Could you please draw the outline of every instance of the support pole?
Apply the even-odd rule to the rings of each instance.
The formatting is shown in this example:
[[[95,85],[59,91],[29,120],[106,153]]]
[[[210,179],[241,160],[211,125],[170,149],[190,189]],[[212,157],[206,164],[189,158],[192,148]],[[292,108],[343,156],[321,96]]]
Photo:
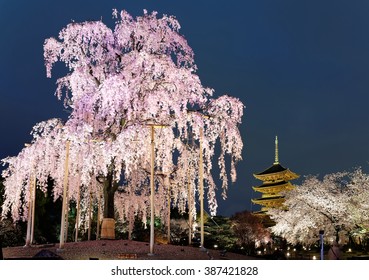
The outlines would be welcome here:
[[[171,227],[170,223],[171,219],[170,220],[171,208],[171,193],[169,175],[170,177],[169,173],[165,178],[165,186],[169,187],[168,188],[168,209],[167,226],[167,241],[169,245],[171,241],[170,235],[171,231]]]
[[[32,215],[31,232],[30,241],[30,245],[32,245],[34,241],[34,233],[35,215],[35,209],[36,191],[36,177],[34,173],[32,178],[33,184],[32,182],[33,187],[32,202]]]
[[[76,214],[75,231],[75,242],[78,242],[78,232],[79,228],[78,226],[79,222],[80,208],[80,178],[78,181],[78,192],[77,197]]]
[[[65,221],[66,221],[65,224],[65,229],[66,229],[65,231],[64,242],[67,242],[68,238],[69,221],[69,188],[67,184],[67,190],[66,194],[67,192],[66,199],[66,204]]]
[[[63,190],[62,210],[61,221],[61,226],[60,239],[59,250],[63,250],[64,249],[65,227],[66,216],[67,200],[67,195],[68,175],[69,155],[70,142],[68,139],[66,142],[66,151],[65,164],[64,171]]]
[[[154,239],[154,219],[155,215],[154,210],[154,160],[155,154],[154,156],[155,151],[154,134],[154,126],[151,126],[151,165],[150,184],[150,203],[151,208],[150,227],[150,251],[149,255],[153,255]]]
[[[133,225],[131,225],[135,222],[130,218],[129,219],[129,225],[128,236],[128,240],[132,240],[132,231]]]
[[[101,207],[101,195],[100,190],[99,188],[98,197],[98,201],[97,218],[97,227],[96,236],[96,240],[99,240],[100,230],[100,223]]]
[[[91,214],[92,210],[91,212],[92,204],[92,195],[90,190],[89,197],[89,201],[88,216],[88,220],[89,224],[88,229],[88,241],[90,241],[91,237],[91,221],[92,219]]]
[[[189,237],[188,235],[189,241],[189,245],[191,245],[192,241],[192,188],[190,182],[189,170],[187,171],[187,175],[188,193],[189,191],[188,196],[189,220]]]
[[[203,166],[203,153],[202,149],[203,133],[203,129],[201,126],[200,130],[199,145],[199,178],[200,198],[200,214],[201,234],[201,242],[200,247],[204,249],[204,194],[203,175],[203,171],[204,173]]]
[[[29,189],[30,193],[29,196],[30,196],[29,200],[28,209],[27,229],[26,242],[25,247],[26,247],[30,246],[31,242],[31,236],[32,218],[32,206],[33,188],[33,176],[32,174],[29,181],[30,187],[29,185],[30,191]]]

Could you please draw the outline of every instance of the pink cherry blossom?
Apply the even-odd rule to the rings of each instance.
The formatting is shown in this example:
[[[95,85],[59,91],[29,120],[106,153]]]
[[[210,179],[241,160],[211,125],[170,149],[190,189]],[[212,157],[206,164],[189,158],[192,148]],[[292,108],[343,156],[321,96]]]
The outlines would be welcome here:
[[[55,181],[54,191],[55,199],[62,196],[66,142],[70,142],[69,155],[68,197],[75,202],[80,195],[82,212],[86,212],[91,193],[91,203],[97,204],[105,187],[100,179],[111,175],[119,185],[115,194],[115,208],[120,218],[133,222],[133,216],[138,215],[145,221],[149,214],[148,204],[150,159],[150,125],[156,124],[162,126],[155,129],[155,162],[156,214],[163,217],[168,214],[167,196],[172,195],[172,204],[185,212],[189,195],[194,196],[198,194],[199,168],[199,136],[200,127],[205,131],[202,141],[205,186],[211,214],[215,214],[217,209],[216,188],[212,173],[216,142],[220,140],[221,150],[217,160],[220,171],[224,199],[228,188],[228,175],[225,159],[228,154],[231,161],[231,181],[236,181],[236,163],[242,159],[243,144],[239,129],[243,113],[244,106],[240,100],[226,95],[214,98],[214,90],[203,86],[196,72],[197,68],[194,61],[194,54],[183,35],[179,33],[180,25],[175,17],[164,15],[159,19],[156,12],[144,14],[134,18],[125,11],[119,13],[115,9],[112,16],[117,19],[114,28],[110,28],[101,21],[90,21],[69,24],[60,31],[58,38],[48,38],[44,45],[44,55],[47,77],[51,77],[53,66],[58,62],[64,63],[69,70],[67,75],[57,79],[56,97],[64,100],[64,105],[72,111],[65,124],[54,118],[34,126],[32,143],[17,155],[3,160],[7,167],[3,174],[5,178],[5,197],[3,216],[10,211],[14,220],[27,218],[29,195],[29,178],[33,173],[37,177],[38,187],[44,191],[48,177]],[[188,185],[192,185],[192,194],[188,193]],[[168,180],[162,180],[166,175]]]

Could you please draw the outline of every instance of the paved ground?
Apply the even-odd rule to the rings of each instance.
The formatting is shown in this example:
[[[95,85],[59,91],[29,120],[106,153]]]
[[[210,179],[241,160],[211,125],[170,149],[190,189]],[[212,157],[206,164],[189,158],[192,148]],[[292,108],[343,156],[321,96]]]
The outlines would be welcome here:
[[[38,245],[30,247],[13,247],[3,248],[3,255],[4,259],[24,259],[31,258],[38,254],[40,255],[39,258],[55,258],[59,257],[68,260],[83,260],[96,259],[105,260],[134,259],[178,260],[207,260],[211,259],[240,260],[249,260],[254,258],[247,256],[228,252],[224,254],[217,250],[208,250],[204,251],[196,247],[159,244],[154,244],[154,256],[148,256],[149,250],[149,243],[125,240],[99,240],[95,241],[90,241],[66,243],[62,251],[58,250],[59,244]]]

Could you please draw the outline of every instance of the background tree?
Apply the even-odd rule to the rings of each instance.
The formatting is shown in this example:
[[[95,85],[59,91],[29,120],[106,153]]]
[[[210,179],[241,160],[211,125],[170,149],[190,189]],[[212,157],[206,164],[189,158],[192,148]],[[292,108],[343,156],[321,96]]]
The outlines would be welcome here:
[[[18,223],[14,223],[9,215],[4,217],[5,218],[0,220],[0,260],[3,258],[1,248],[4,247],[22,245],[24,244],[24,240],[23,236],[24,236],[22,229],[24,229],[24,223],[20,222]],[[4,179],[0,176],[0,215],[1,213],[1,208],[3,204],[4,199],[3,198],[5,187],[3,184]]]
[[[347,243],[350,236],[356,229],[366,227],[368,220],[368,204],[366,198],[369,192],[368,175],[362,173],[360,168],[351,173],[343,172],[326,175],[321,181],[317,176],[308,176],[302,184],[286,194],[285,206],[289,210],[271,209],[268,212],[276,223],[272,228],[272,232],[284,238],[291,244],[298,244],[311,245],[319,240],[319,230],[324,230],[326,240],[331,241],[335,240],[343,244]]]
[[[243,247],[246,254],[250,255],[255,253],[255,249],[257,244],[267,244],[270,240],[270,232],[263,226],[261,218],[255,215],[248,211],[245,211],[237,213],[231,217],[232,224],[232,228],[237,241],[237,244],[240,248]]]
[[[348,183],[348,190],[349,194],[348,201],[348,212],[352,220],[353,226],[353,230],[349,233],[356,233],[357,236],[360,236],[360,232],[364,233],[362,237],[367,237],[369,230],[369,175],[362,172],[362,168],[356,168],[350,175],[350,179]]]
[[[3,199],[4,191],[5,188],[3,184],[4,179],[0,176],[0,214],[1,216],[2,208],[3,203],[4,197]]]
[[[62,204],[60,199],[54,199],[53,190],[53,181],[49,180],[47,183],[46,192],[44,192],[37,188],[36,197],[36,207],[37,211],[35,211],[35,243],[41,244],[48,243],[56,243],[59,239],[59,235]],[[70,223],[72,226],[74,224]]]
[[[205,224],[205,230],[206,234],[205,243],[205,247],[210,248],[229,251],[234,251],[235,249],[236,238],[232,229],[232,223],[228,217],[218,216],[208,217],[207,221]]]
[[[172,183],[168,186],[155,177],[156,203],[155,215],[164,215],[163,207],[171,207],[166,204],[169,187],[174,197],[173,204],[182,209],[187,202],[187,184],[196,186],[199,179],[198,167],[199,155],[198,146],[194,153],[188,153],[187,143],[190,132],[195,142],[199,142],[200,130],[205,131],[202,143],[204,163],[204,175],[210,212],[215,215],[217,207],[216,188],[211,172],[216,141],[220,142],[221,149],[218,159],[224,199],[228,185],[228,177],[225,166],[225,154],[230,155],[231,180],[236,181],[235,163],[240,160],[243,144],[238,128],[243,112],[243,104],[237,99],[226,95],[212,99],[213,90],[202,85],[197,75],[193,52],[183,36],[179,34],[180,25],[174,17],[165,15],[160,19],[155,12],[134,18],[125,11],[119,12],[114,9],[113,14],[116,20],[113,30],[100,21],[90,21],[70,24],[60,32],[58,39],[50,38],[45,41],[44,53],[47,76],[50,77],[54,63],[63,61],[69,70],[67,75],[58,79],[56,93],[60,100],[64,94],[64,105],[72,111],[66,123],[53,119],[39,123],[34,127],[32,145],[25,147],[17,156],[3,160],[9,166],[5,171],[5,192],[4,213],[10,212],[15,220],[27,218],[30,195],[28,182],[32,176],[36,176],[39,188],[45,192],[48,176],[54,180],[54,200],[62,195],[67,149],[70,157],[68,167],[68,195],[70,200],[77,201],[81,198],[82,212],[91,205],[102,205],[104,217],[114,218],[116,209],[121,209],[121,218],[131,220],[140,212],[144,223],[149,210],[147,204],[149,178],[147,172],[150,168],[150,146],[151,136],[149,126],[158,125],[165,128],[155,129],[155,171],[171,175]],[[191,176],[188,169],[176,168],[176,162],[181,163],[192,162]],[[113,202],[120,204],[114,208]],[[103,193],[103,204],[100,198]]]

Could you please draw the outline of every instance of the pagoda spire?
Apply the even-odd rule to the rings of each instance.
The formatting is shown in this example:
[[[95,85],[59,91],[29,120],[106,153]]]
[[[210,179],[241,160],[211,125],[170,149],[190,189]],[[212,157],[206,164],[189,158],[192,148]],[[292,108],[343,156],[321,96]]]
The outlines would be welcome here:
[[[276,135],[275,140],[275,160],[274,165],[279,164],[279,160],[278,147],[278,138]]]

